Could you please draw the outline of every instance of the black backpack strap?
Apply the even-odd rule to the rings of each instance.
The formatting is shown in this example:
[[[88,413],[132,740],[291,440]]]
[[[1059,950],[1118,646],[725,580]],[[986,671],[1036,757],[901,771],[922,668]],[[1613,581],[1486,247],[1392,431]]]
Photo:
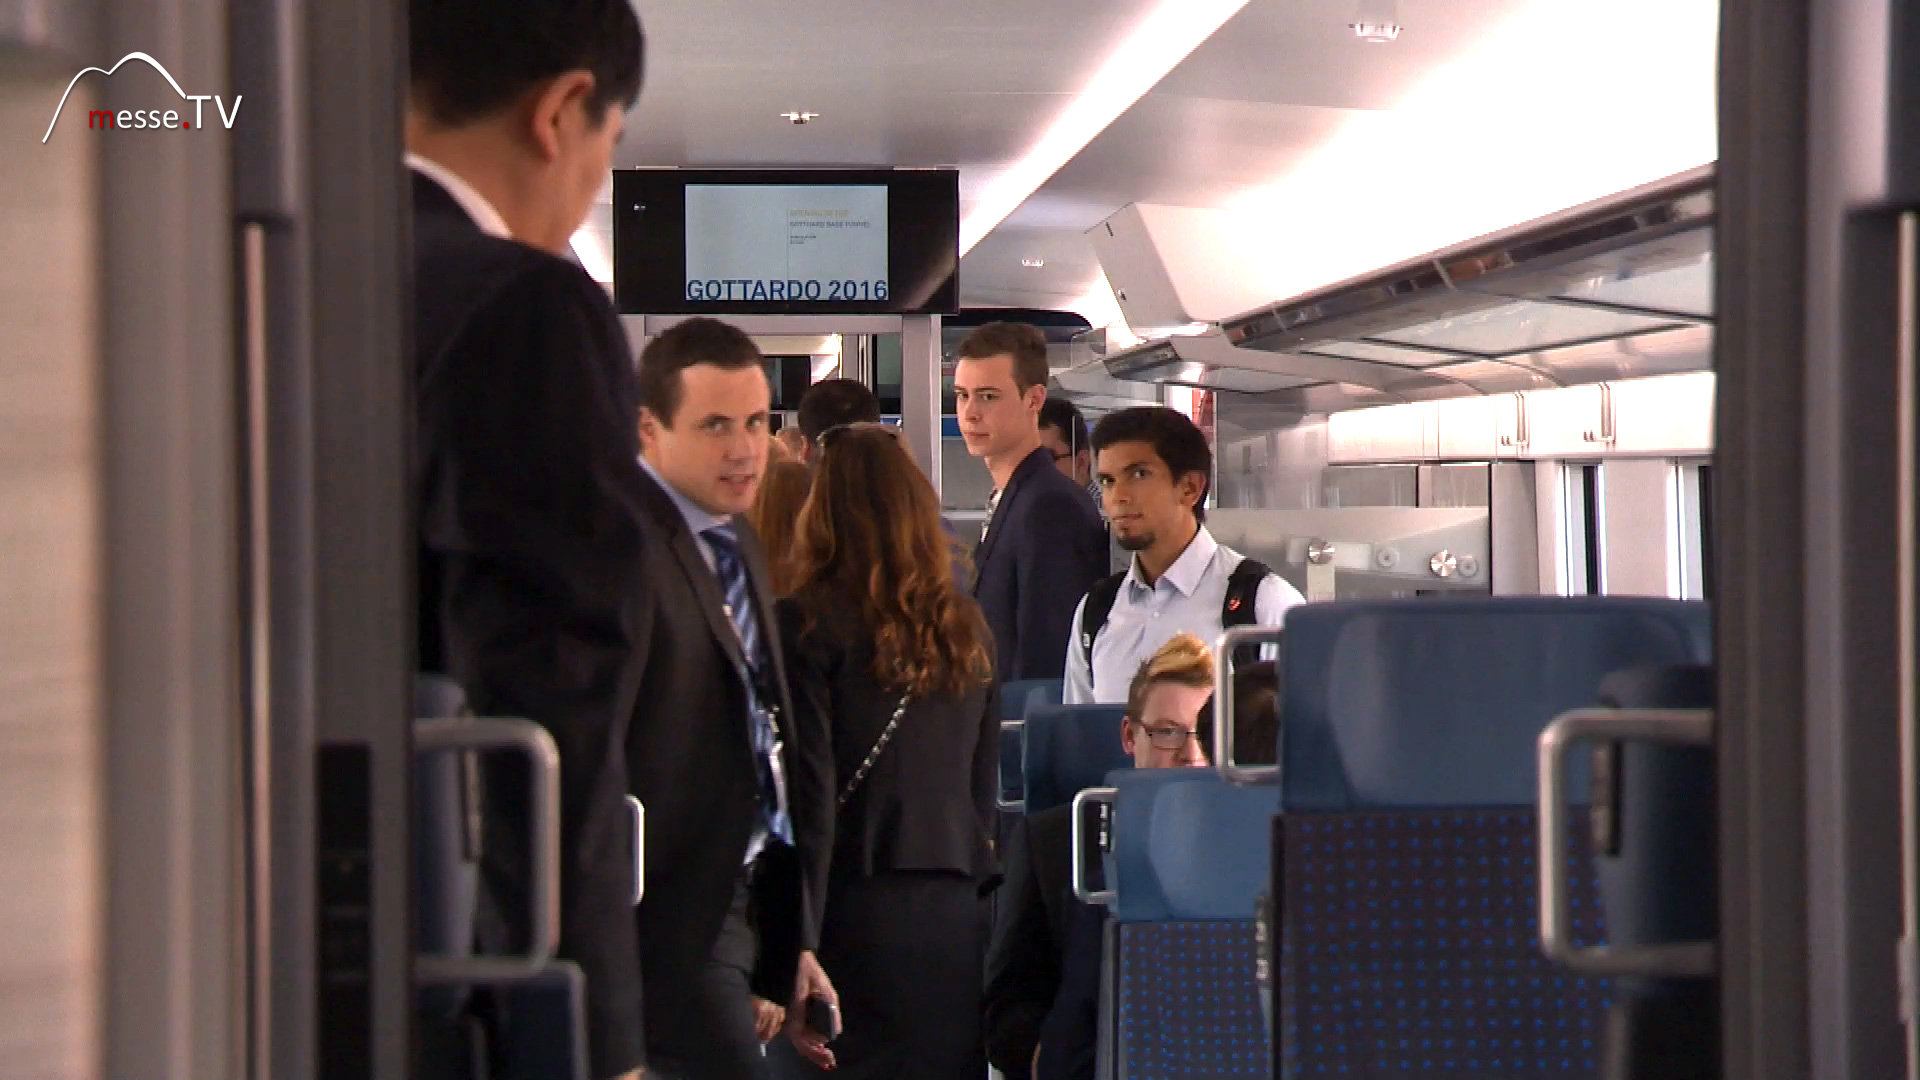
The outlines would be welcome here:
[[[1252,558],[1243,558],[1230,573],[1223,603],[1221,622],[1223,629],[1254,625],[1257,620],[1257,597],[1260,587],[1273,572],[1266,565]],[[1234,653],[1234,662],[1237,669],[1258,661],[1259,645],[1240,646]]]
[[[1223,628],[1252,625],[1256,622],[1256,604],[1259,588],[1273,572],[1265,564],[1250,558],[1243,558],[1230,573],[1224,600],[1221,620]]]
[[[1085,596],[1079,630],[1081,647],[1091,681],[1093,645],[1099,631],[1106,623],[1126,575],[1124,571],[1098,580],[1089,589]]]

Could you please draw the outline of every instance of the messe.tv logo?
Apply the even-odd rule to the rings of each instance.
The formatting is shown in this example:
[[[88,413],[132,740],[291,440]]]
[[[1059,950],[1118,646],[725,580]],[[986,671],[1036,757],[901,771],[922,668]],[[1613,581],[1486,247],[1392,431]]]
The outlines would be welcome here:
[[[74,76],[58,104],[41,142],[47,142],[59,120],[74,86],[85,75],[95,72],[110,77],[129,61],[140,60],[159,73],[184,103],[192,102],[192,114],[190,118],[181,110],[155,108],[151,109],[93,110],[88,113],[88,128],[94,130],[145,129],[181,130],[203,130],[211,126],[204,113],[204,105],[210,101],[214,103],[220,122],[225,129],[232,130],[242,102],[242,95],[235,95],[230,106],[217,94],[188,94],[161,63],[144,52],[134,51],[123,57],[110,68],[86,67]]]

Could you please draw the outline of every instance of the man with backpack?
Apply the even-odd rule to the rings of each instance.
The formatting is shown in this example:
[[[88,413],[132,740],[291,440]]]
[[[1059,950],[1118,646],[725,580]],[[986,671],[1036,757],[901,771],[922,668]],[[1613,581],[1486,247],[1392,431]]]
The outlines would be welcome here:
[[[1224,628],[1242,625],[1279,626],[1287,609],[1304,601],[1299,592],[1265,566],[1217,543],[1204,526],[1204,505],[1212,474],[1212,454],[1204,433],[1185,415],[1166,407],[1136,407],[1108,414],[1095,426],[1090,441],[1095,457],[1095,477],[1114,542],[1134,554],[1129,569],[1094,583],[1075,611],[1065,664],[1064,702],[1073,704],[1125,702],[1130,678],[1155,650],[1182,631],[1212,643]]]

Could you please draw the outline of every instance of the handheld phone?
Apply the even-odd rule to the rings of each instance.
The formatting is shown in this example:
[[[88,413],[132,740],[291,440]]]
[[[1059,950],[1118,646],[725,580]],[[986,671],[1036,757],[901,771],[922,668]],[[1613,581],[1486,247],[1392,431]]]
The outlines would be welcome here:
[[[840,1012],[837,1006],[823,997],[813,996],[806,1001],[805,1023],[809,1028],[830,1042],[839,1036],[841,1031]]]

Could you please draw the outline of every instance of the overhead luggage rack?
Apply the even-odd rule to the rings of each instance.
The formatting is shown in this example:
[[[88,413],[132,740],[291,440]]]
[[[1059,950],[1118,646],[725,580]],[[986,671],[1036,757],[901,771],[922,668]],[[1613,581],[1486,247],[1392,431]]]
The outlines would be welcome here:
[[[1332,412],[1372,405],[1531,390],[1710,369],[1713,343],[1714,169],[1709,166],[1225,320],[1205,333],[1167,337],[1101,356],[1112,378],[1255,394],[1311,412]]]

